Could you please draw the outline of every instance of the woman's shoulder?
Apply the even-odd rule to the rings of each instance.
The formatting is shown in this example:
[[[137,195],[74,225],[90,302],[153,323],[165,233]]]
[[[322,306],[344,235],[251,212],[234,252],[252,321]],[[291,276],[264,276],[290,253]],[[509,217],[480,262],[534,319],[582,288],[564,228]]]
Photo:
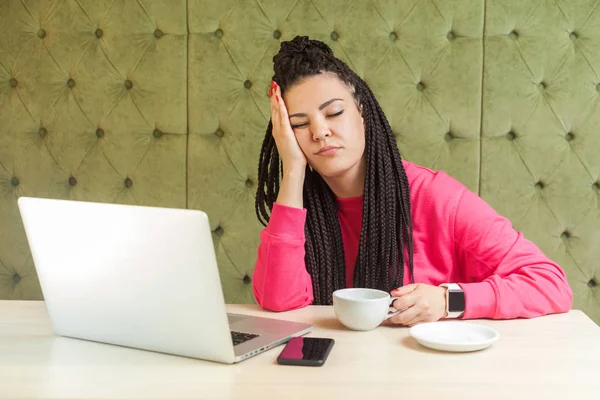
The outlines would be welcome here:
[[[411,196],[411,201],[443,201],[456,200],[466,188],[462,183],[442,170],[436,170],[419,165],[409,161],[403,160],[402,162],[408,179]]]
[[[403,160],[402,163],[407,175],[409,185],[416,184],[458,184],[463,186],[460,182],[442,170],[435,170],[409,161]]]

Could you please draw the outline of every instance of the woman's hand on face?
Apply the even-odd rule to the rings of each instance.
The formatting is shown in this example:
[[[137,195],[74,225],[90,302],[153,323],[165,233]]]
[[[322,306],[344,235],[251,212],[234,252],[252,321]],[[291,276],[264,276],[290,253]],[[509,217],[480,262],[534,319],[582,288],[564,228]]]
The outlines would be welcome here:
[[[393,304],[395,309],[402,311],[389,319],[390,323],[412,326],[418,323],[427,322],[433,322],[446,317],[446,288],[424,284],[410,284],[391,291],[391,297],[397,297]]]
[[[290,123],[288,113],[281,94],[280,88],[273,80],[270,91],[271,107],[271,117],[273,128],[272,132],[277,148],[280,157],[282,161],[284,174],[289,171],[296,170],[304,172],[307,164],[307,160],[297,141]]]

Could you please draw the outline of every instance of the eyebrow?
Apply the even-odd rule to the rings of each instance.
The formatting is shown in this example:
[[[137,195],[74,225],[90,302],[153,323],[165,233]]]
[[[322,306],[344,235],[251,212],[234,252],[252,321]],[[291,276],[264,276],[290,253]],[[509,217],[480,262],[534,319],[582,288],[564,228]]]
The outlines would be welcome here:
[[[319,106],[319,110],[323,110],[323,109],[331,104],[336,101],[344,101],[343,99],[339,98],[334,98],[332,99],[327,101],[321,105]],[[307,117],[307,114],[305,113],[295,113],[297,114],[290,115],[289,118],[296,117]]]

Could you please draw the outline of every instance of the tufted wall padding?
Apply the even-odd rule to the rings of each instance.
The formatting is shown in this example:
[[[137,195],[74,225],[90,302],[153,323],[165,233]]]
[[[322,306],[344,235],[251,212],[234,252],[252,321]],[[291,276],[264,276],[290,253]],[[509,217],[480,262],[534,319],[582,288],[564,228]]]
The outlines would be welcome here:
[[[519,1],[487,0],[484,59],[484,86],[482,115],[481,194],[498,212],[509,217],[516,229],[521,230],[565,269],[575,297],[575,307],[583,309],[596,321],[600,321],[600,247],[600,193],[598,189],[600,178],[600,13],[597,1],[558,1],[554,0]]]
[[[187,139],[186,76],[186,1],[127,1],[99,0],[31,1],[7,0],[0,2],[0,298],[37,299],[42,297],[16,204],[17,198],[22,195],[122,203],[186,207],[186,143]]]
[[[480,195],[565,268],[575,293],[575,305],[600,323],[600,250],[594,245],[600,242],[600,134],[594,130],[600,121],[600,11],[596,0],[350,0],[196,0],[163,2],[155,0],[63,1],[0,1],[0,298],[42,298],[16,206],[17,196],[26,195],[203,209],[209,214],[226,300],[233,303],[253,302],[251,282],[260,227],[254,213],[258,155],[269,116],[268,90],[272,73],[272,59],[281,42],[301,33],[324,41],[370,85],[386,113],[405,159],[432,168],[445,170]]]

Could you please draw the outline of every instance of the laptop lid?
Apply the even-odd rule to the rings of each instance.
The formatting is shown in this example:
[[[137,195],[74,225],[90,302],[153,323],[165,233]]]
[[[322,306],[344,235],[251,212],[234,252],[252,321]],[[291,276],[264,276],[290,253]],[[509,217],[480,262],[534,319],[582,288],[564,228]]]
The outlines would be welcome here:
[[[228,363],[240,360],[249,352],[255,354],[252,346],[246,344],[245,354],[235,354],[207,215],[203,211],[22,197],[17,200],[53,329],[58,335]],[[311,325],[296,324],[286,337],[308,331]],[[275,338],[270,338],[268,343],[274,343]]]

